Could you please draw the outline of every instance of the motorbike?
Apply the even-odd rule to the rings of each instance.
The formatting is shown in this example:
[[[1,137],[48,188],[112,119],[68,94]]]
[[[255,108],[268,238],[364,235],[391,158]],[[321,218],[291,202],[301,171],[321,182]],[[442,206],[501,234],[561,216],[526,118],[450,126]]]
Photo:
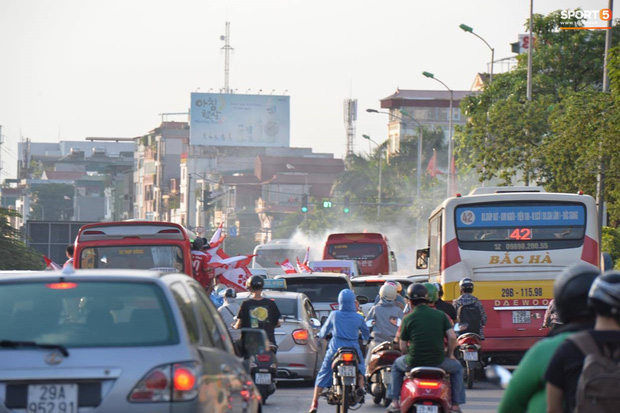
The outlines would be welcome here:
[[[269,348],[265,349],[255,356],[253,358],[250,362],[250,373],[261,395],[263,405],[269,396],[274,393],[276,389],[277,365],[277,360],[275,355],[277,348],[277,346],[270,344]]]
[[[391,399],[387,398],[387,389],[391,381],[391,376],[392,366],[395,360],[403,354],[400,350],[398,344],[392,341],[386,341],[381,343],[371,350],[371,353],[367,360],[366,381],[366,390],[373,398],[374,404],[382,404],[385,408],[391,403]],[[370,329],[375,324],[370,320],[367,323]],[[400,327],[401,321],[399,318],[396,325]]]
[[[417,413],[446,413],[450,412],[451,406],[451,392],[449,376],[443,369],[435,367],[415,367],[407,373],[401,389],[401,396],[400,409],[401,413],[406,413],[414,411]]]
[[[347,413],[350,408],[362,403],[364,396],[356,391],[356,387],[359,361],[356,349],[351,347],[342,347],[337,352],[332,359],[333,383],[331,387],[323,394],[327,399],[328,404],[337,406],[337,413]]]
[[[483,369],[483,364],[480,355],[482,337],[474,333],[468,332],[463,334],[458,335],[457,339],[458,347],[458,357],[461,361],[464,367],[464,380],[468,389],[472,389],[477,371]],[[467,323],[457,323],[454,328],[457,333],[467,329]]]

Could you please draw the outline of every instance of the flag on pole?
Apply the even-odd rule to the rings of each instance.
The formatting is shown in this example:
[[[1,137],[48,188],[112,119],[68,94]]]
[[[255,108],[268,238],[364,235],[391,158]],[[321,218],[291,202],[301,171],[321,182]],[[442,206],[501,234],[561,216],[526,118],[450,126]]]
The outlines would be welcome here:
[[[307,265],[309,261],[309,248],[308,246],[306,252],[303,262],[303,264]]]
[[[436,175],[440,174],[444,174],[437,167],[437,155],[435,150],[433,150],[433,155],[429,161],[429,162],[426,169],[428,174],[432,177],[436,177]]]
[[[42,255],[43,258],[46,264],[46,270],[62,270],[62,267],[44,255]]]
[[[210,258],[208,266],[214,269],[214,273],[217,283],[220,283],[239,292],[247,291],[245,286],[248,278],[252,276],[251,272],[248,270],[247,266],[254,255],[247,255],[243,256],[231,257],[220,248],[225,237],[222,233],[223,223],[221,223],[213,235],[210,241],[211,248],[207,249],[207,254]]]
[[[291,263],[288,258],[281,262],[281,263],[276,261],[275,264],[280,266],[285,272],[287,274],[293,274],[297,272],[294,267]]]

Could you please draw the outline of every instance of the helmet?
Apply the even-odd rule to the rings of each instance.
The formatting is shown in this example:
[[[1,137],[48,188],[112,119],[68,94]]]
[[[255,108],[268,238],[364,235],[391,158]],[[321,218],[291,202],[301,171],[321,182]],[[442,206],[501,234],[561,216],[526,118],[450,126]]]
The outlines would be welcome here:
[[[423,283],[423,284],[426,288],[428,292],[428,296],[429,300],[431,303],[435,303],[438,299],[438,294],[436,286],[432,283],[426,282],[427,283]]]
[[[261,277],[257,275],[253,275],[248,279],[246,283],[246,287],[251,291],[256,290],[262,290],[264,286],[264,279]]]
[[[589,299],[589,304],[593,307],[596,314],[615,318],[620,324],[620,271],[611,270],[604,273],[595,280],[590,289],[588,297]]]
[[[416,283],[412,283],[407,289],[407,296],[411,301],[415,303],[420,302],[428,302],[428,291],[426,287],[422,284]]]
[[[218,296],[223,296],[224,293],[227,288],[225,285],[221,284],[217,284],[214,288],[213,292]]]
[[[396,289],[396,290],[399,295],[402,291],[403,287],[401,283],[397,281],[395,281]]]
[[[463,278],[459,283],[459,285],[461,292],[469,293],[473,292],[474,287],[474,283],[472,279],[470,278]]]
[[[395,286],[386,283],[379,289],[379,294],[381,298],[387,301],[392,301],[396,300],[397,296],[397,291]]]
[[[223,295],[224,297],[231,298],[235,298],[236,296],[236,292],[235,290],[231,288],[227,288],[224,292]]]
[[[438,293],[438,297],[441,298],[443,297],[444,293],[443,288],[441,284],[437,282],[436,282],[432,284],[434,284],[436,288]]]
[[[554,296],[557,314],[563,323],[567,323],[581,317],[593,317],[594,313],[587,303],[588,292],[592,284],[600,272],[598,268],[593,265],[586,263],[578,263],[565,268],[558,276],[554,285]]]
[[[203,238],[197,238],[193,240],[192,244],[192,248],[195,250],[201,250],[204,245],[204,243]]]

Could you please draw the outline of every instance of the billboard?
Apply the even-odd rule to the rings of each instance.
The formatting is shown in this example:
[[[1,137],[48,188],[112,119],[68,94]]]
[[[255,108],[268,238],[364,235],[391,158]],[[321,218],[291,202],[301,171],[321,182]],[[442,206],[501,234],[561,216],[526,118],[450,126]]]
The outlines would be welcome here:
[[[190,144],[194,145],[215,146],[251,146],[274,147],[290,147],[290,97],[277,95],[251,95],[233,94],[191,93],[190,123]]]

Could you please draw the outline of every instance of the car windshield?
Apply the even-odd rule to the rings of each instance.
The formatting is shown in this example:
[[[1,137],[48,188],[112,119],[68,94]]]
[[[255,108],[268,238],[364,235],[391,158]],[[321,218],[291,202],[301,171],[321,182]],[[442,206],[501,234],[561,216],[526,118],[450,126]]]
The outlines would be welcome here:
[[[379,289],[385,282],[365,282],[363,283],[353,283],[353,287],[356,295],[366,296],[369,300],[373,301],[379,293]]]
[[[131,347],[169,345],[179,341],[171,313],[161,287],[148,283],[86,281],[49,283],[35,282],[8,284],[3,284],[0,290],[0,340],[23,341],[60,345],[67,347]]]
[[[275,298],[273,299],[277,306],[280,312],[284,316],[289,316],[293,317],[298,318],[297,303],[297,299],[283,298]]]
[[[383,253],[383,247],[381,244],[367,243],[343,243],[341,244],[333,244],[328,247],[329,254],[333,257],[337,259],[352,260],[350,259],[363,260],[371,260],[376,258]]]
[[[319,302],[329,302],[333,303],[338,301],[338,295],[341,290],[349,288],[349,286],[345,279],[341,278],[325,277],[320,277],[303,278],[286,278],[288,292],[289,291],[303,293],[314,303]]]
[[[265,268],[269,268],[278,267],[277,262],[282,262],[288,259],[292,263],[296,263],[296,258],[303,259],[305,254],[305,250],[297,249],[260,249],[256,252],[257,256],[255,258],[255,263]]]
[[[175,245],[149,246],[128,246],[123,246],[85,247],[80,254],[80,268],[91,269],[95,268],[122,269],[151,269],[160,271],[179,272],[183,272],[183,253],[180,247]]]

